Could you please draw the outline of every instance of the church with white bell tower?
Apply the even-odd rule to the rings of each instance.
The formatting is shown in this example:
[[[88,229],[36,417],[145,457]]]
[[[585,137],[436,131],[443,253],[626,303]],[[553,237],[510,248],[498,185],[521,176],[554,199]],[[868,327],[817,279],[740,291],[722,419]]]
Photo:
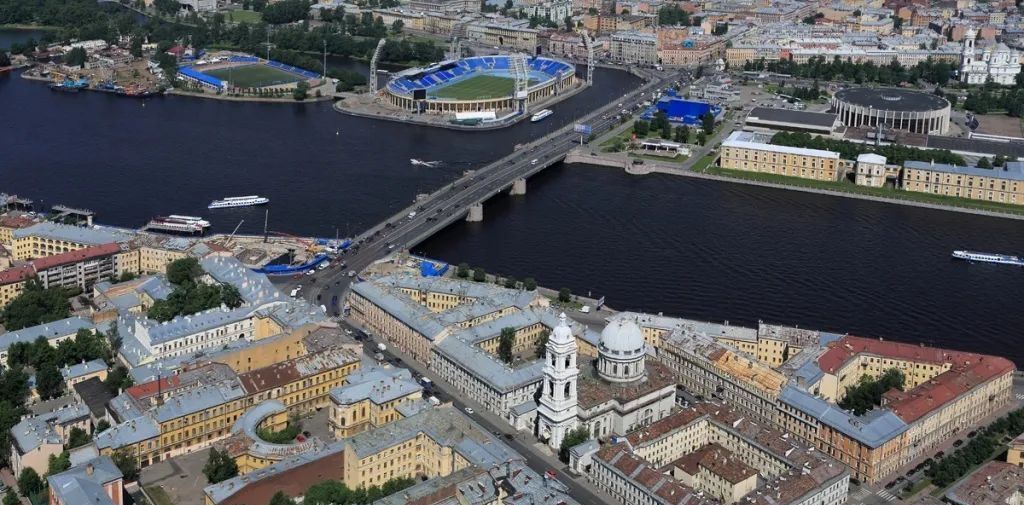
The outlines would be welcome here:
[[[557,450],[567,434],[577,426],[578,416],[577,406],[578,402],[577,391],[579,371],[577,364],[578,349],[576,339],[566,321],[566,314],[562,313],[558,325],[552,330],[546,345],[543,387],[538,409],[538,434],[542,439],[546,439],[550,447]]]

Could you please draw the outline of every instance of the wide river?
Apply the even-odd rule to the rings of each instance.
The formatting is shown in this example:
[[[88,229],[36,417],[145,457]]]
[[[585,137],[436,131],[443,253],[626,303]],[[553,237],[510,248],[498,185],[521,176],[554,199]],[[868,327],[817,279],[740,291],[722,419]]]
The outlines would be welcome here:
[[[485,205],[485,222],[453,225],[415,250],[455,263],[464,261],[504,275],[535,278],[544,285],[607,297],[609,306],[739,324],[763,321],[1003,354],[1024,365],[1024,348],[1017,339],[1024,325],[1024,271],[1012,267],[954,262],[948,255],[958,247],[1005,253],[1024,253],[1024,226],[1021,222],[667,176],[628,176],[618,170],[577,165],[553,168],[530,180],[526,197],[497,197]],[[358,232],[411,202],[416,194],[437,188],[461,173],[510,151],[514,145],[573,121],[574,117],[635,87],[637,80],[620,72],[598,71],[598,86],[554,107],[555,115],[543,122],[483,133],[455,132],[342,116],[326,105],[278,105],[226,102],[176,97],[137,101],[95,93],[59,94],[15,76],[0,77],[0,139],[0,191],[26,195],[46,205],[61,203],[97,210],[99,223],[138,227],[155,215],[172,213],[208,216],[217,231],[230,232],[242,220],[241,232],[256,233],[263,229],[263,209],[209,211],[204,207],[213,198],[256,193],[271,198],[269,229],[286,233],[328,236]],[[411,166],[409,158],[443,161],[438,168]],[[336,65],[364,68],[345,61]]]

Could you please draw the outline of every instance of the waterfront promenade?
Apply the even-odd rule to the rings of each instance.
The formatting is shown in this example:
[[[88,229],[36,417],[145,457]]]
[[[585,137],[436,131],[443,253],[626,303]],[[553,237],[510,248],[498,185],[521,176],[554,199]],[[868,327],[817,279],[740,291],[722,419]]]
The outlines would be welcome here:
[[[1024,214],[1005,213],[962,206],[929,203],[905,198],[886,197],[820,188],[776,183],[709,173],[701,170],[699,165],[714,163],[714,159],[704,160],[705,156],[717,156],[708,149],[697,150],[692,157],[682,163],[653,161],[645,158],[642,164],[632,163],[636,159],[624,153],[600,153],[587,149],[574,149],[565,158],[565,164],[584,164],[608,167],[621,168],[631,175],[643,175],[656,173],[733,183],[776,189],[802,192],[923,208],[1018,220],[1024,221]]]

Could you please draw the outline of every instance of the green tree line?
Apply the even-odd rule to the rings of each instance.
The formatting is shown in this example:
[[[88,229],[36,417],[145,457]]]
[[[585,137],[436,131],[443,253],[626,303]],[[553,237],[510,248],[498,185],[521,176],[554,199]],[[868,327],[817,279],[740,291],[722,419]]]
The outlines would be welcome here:
[[[807,63],[798,63],[790,59],[775,61],[758,60],[745,62],[744,71],[766,71],[790,75],[794,77],[861,83],[876,83],[888,85],[898,85],[904,83],[914,84],[922,80],[941,85],[948,83],[955,68],[954,64],[943,61],[934,61],[929,59],[911,67],[906,67],[894,60],[888,65],[877,65],[873,62],[856,63],[849,59],[844,60],[837,56],[830,60],[824,56],[817,56],[809,59]]]
[[[851,160],[864,153],[875,153],[886,157],[888,164],[901,164],[905,161],[932,161],[949,164],[966,165],[965,161],[962,157],[947,150],[923,149],[894,144],[877,146],[818,136],[813,136],[805,132],[779,132],[772,137],[771,143],[778,145],[826,150],[838,152],[841,158]]]

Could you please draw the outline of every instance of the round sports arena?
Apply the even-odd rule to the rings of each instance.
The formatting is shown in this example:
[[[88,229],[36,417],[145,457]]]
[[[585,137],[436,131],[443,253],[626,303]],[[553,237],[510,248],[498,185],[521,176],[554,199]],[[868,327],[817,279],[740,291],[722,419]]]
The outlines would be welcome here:
[[[873,128],[881,124],[892,129],[922,134],[946,134],[949,128],[950,118],[950,103],[944,98],[928,93],[895,88],[861,88],[842,89],[834,94],[831,101],[831,109],[845,126],[853,128]]]
[[[515,81],[512,58],[508,54],[471,57],[437,64],[424,68],[409,69],[398,74],[386,86],[385,94],[392,105],[407,110],[421,110],[425,112],[444,113],[491,111],[515,109],[518,101],[515,95]],[[554,96],[577,85],[574,65],[557,60],[541,57],[528,57],[526,63],[529,79],[527,104]]]

